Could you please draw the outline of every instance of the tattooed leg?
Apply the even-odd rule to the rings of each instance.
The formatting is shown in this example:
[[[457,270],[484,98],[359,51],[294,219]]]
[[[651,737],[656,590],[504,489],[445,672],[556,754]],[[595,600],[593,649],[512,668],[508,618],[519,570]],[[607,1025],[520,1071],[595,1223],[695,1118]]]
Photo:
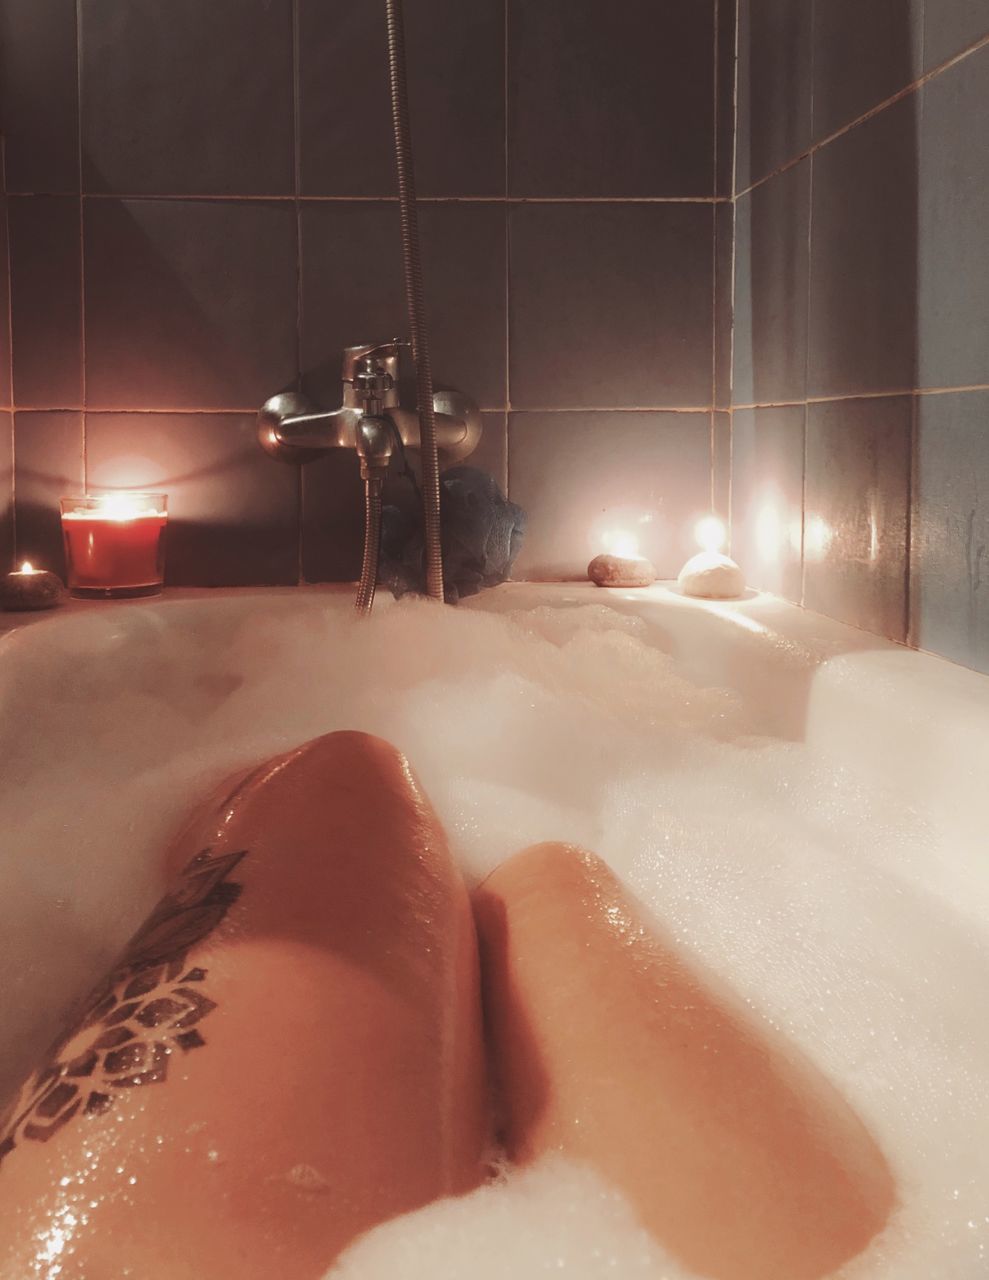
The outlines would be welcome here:
[[[639,910],[601,860],[562,845],[544,845],[524,852],[495,870],[476,895],[489,1025],[505,1111],[505,1137],[511,1156],[524,1161],[555,1149],[591,1163],[623,1190],[646,1226],[695,1273],[725,1280],[807,1280],[827,1275],[861,1250],[885,1224],[895,1198],[892,1176],[875,1141],[848,1105],[812,1066],[772,1043],[697,975],[644,923]]]
[[[100,1280],[125,1274],[164,1280],[321,1276],[340,1248],[378,1221],[479,1182],[487,1133],[474,934],[467,897],[436,821],[399,753],[364,734],[333,734],[265,766],[194,819],[169,853],[173,886],[0,1124],[0,1279],[47,1275],[63,1280]]]

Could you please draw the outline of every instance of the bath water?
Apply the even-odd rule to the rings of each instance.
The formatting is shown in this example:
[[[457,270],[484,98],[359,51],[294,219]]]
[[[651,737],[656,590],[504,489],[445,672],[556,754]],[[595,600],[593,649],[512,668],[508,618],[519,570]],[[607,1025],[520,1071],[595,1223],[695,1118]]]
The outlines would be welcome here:
[[[849,1280],[972,1280],[989,1273],[989,1049],[987,934],[970,907],[925,890],[925,877],[950,839],[940,815],[918,811],[907,796],[864,788],[848,770],[762,733],[760,717],[728,692],[697,687],[647,641],[643,622],[599,605],[489,613],[480,607],[445,611],[418,601],[394,605],[359,623],[340,607],[285,613],[274,606],[184,629],[135,610],[107,656],[105,631],[94,624],[91,661],[78,637],[71,673],[54,647],[34,644],[18,688],[2,685],[4,773],[0,812],[9,834],[2,872],[10,881],[10,927],[57,950],[68,929],[95,970],[120,946],[162,889],[152,876],[134,880],[194,801],[223,776],[330,730],[353,727],[381,735],[405,751],[449,833],[451,844],[471,883],[522,847],[544,839],[575,842],[603,855],[683,952],[734,990],[766,1033],[798,1048],[829,1077],[870,1127],[897,1180],[900,1202],[883,1234],[838,1274]],[[330,1273],[337,1280],[423,1279],[641,1276],[688,1280],[689,1274],[642,1231],[619,1194],[586,1169],[555,1158],[529,1170],[506,1170],[491,1185],[384,1225],[357,1243]],[[36,904],[39,874],[60,912]]]

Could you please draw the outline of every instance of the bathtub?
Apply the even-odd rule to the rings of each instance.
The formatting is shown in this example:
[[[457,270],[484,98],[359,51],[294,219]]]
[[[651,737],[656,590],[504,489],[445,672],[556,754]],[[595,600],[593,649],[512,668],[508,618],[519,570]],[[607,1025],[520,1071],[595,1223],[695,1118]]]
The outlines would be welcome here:
[[[683,947],[732,986],[767,1030],[801,1047],[836,1081],[874,1128],[899,1179],[902,1207],[885,1235],[846,1274],[970,1280],[989,1271],[989,1036],[982,1011],[989,969],[989,860],[986,856],[984,780],[989,756],[989,679],[754,592],[734,603],[687,600],[665,583],[641,591],[602,591],[587,584],[506,584],[452,610],[380,599],[370,621],[354,620],[350,587],[173,591],[154,601],[73,603],[49,615],[0,615],[0,962],[5,975],[0,1024],[0,1099],[16,1085],[55,1033],[66,1008],[94,982],[163,890],[160,851],[193,802],[224,777],[322,732],[346,726],[383,734],[407,751],[474,880],[521,844],[546,837],[597,846]]]

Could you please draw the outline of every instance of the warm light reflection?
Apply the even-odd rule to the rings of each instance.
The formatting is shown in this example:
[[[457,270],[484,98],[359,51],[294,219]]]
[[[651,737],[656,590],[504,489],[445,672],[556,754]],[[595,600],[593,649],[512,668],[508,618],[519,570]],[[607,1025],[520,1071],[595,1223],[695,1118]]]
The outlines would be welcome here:
[[[696,541],[703,550],[714,552],[720,551],[724,548],[727,538],[727,531],[723,521],[714,515],[708,515],[697,521],[694,531]]]
[[[608,554],[625,559],[633,559],[640,558],[639,541],[635,534],[625,529],[608,529],[601,534],[601,541],[604,549]]]
[[[833,537],[833,532],[828,524],[820,516],[812,516],[807,520],[805,530],[805,558],[812,561],[821,561],[827,552]]]
[[[758,511],[755,524],[755,537],[758,556],[764,564],[773,564],[779,561],[785,538],[784,526],[777,505],[771,500],[764,501]]]

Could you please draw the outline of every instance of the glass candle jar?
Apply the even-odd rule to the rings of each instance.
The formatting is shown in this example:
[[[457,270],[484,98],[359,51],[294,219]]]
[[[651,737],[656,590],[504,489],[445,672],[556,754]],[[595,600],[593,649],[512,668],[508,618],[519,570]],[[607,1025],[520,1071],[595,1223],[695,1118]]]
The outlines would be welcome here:
[[[167,520],[167,495],[156,493],[113,493],[99,496],[61,498],[61,518],[65,550],[68,588],[73,596],[87,598],[118,598],[156,595],[162,590],[164,574],[164,532]]]

